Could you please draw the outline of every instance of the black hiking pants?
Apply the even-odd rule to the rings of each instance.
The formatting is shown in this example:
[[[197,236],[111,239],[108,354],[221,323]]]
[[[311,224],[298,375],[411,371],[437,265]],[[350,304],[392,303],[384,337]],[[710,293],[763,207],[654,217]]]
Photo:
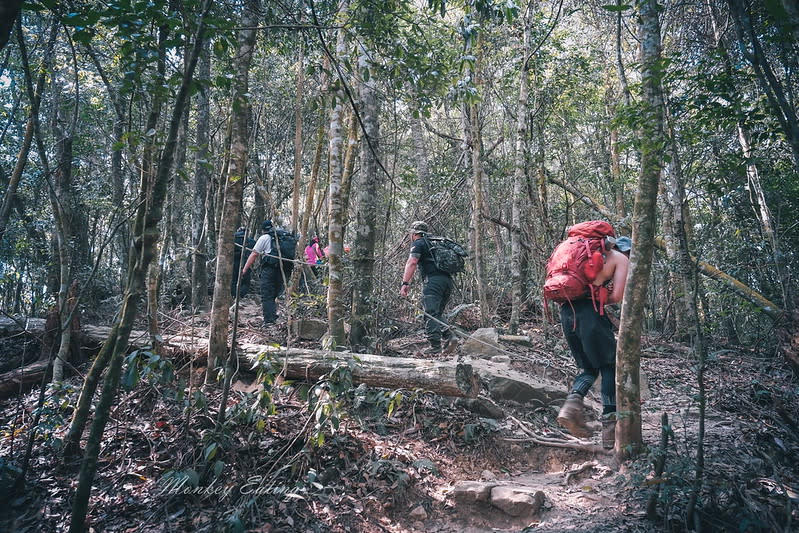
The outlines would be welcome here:
[[[428,276],[424,284],[423,292],[423,306],[425,314],[425,330],[427,339],[432,347],[441,347],[441,340],[447,340],[451,335],[448,326],[444,323],[443,314],[445,308],[450,298],[453,284],[452,278],[447,274],[442,273]]]
[[[608,315],[600,315],[594,308],[593,302],[588,298],[561,305],[560,315],[563,332],[576,364],[583,371],[577,376],[571,390],[585,396],[601,372],[602,377],[601,392],[604,415],[616,411],[615,375],[616,341]]]
[[[286,281],[290,278],[292,269],[291,266],[284,267],[283,272],[278,265],[271,266],[262,264],[260,276],[261,295],[263,316],[265,324],[269,324],[274,322],[278,319],[276,298],[277,299],[284,287],[284,275]]]

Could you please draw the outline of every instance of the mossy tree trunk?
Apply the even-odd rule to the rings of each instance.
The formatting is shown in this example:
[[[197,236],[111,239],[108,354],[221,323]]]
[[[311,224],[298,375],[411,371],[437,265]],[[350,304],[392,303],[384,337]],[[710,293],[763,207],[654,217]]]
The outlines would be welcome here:
[[[343,248],[345,207],[342,196],[343,155],[344,141],[342,124],[344,116],[345,103],[347,97],[343,88],[344,80],[343,63],[347,54],[347,43],[344,27],[338,31],[336,50],[334,62],[341,62],[334,66],[339,76],[338,89],[332,93],[335,102],[331,115],[329,137],[329,164],[330,168],[329,189],[328,236],[329,248],[328,260],[329,270],[329,283],[327,296],[329,331],[333,348],[341,348],[346,344],[344,323],[345,317],[343,302],[344,296],[343,291],[344,271],[342,261]],[[340,14],[346,13],[348,6],[347,0],[340,2]]]
[[[663,122],[663,101],[661,87],[662,72],[660,30],[658,15],[659,8],[656,0],[641,0],[638,4],[643,96],[639,135],[641,166],[638,188],[633,213],[633,240],[636,244],[631,253],[631,263],[622,307],[621,324],[618,339],[616,378],[618,421],[616,427],[616,452],[623,458],[637,454],[640,450],[642,441],[640,402],[640,356],[641,336],[654,248],[657,208],[656,204],[660,175],[662,171],[665,140]]]
[[[353,287],[350,344],[355,348],[367,347],[372,343],[374,331],[374,307],[373,296],[377,213],[379,198],[378,193],[382,185],[382,175],[378,165],[379,149],[379,108],[373,70],[370,63],[368,50],[362,48],[359,57],[359,72],[365,73],[359,84],[361,114],[364,132],[361,142],[361,171],[358,177],[359,181],[356,189],[357,199],[357,215],[353,253]]]
[[[230,119],[230,151],[227,177],[224,186],[224,197],[217,235],[216,252],[216,272],[212,305],[207,364],[206,383],[213,378],[213,371],[219,358],[225,360],[228,350],[228,323],[231,298],[230,290],[233,272],[232,240],[241,219],[243,186],[247,170],[250,110],[248,93],[249,89],[249,72],[255,47],[257,18],[255,14],[259,11],[260,0],[247,0],[242,16],[242,28],[238,33],[238,43],[233,66],[235,73]]]

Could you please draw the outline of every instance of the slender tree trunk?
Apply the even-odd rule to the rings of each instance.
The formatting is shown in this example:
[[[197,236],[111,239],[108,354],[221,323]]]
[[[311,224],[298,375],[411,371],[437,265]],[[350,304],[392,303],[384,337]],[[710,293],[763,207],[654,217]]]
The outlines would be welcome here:
[[[99,60],[93,48],[88,46],[88,52],[107,90],[115,115],[113,126],[111,153],[110,176],[112,191],[112,199],[113,205],[118,206],[117,216],[125,218],[127,214],[123,209],[125,202],[125,175],[123,171],[123,150],[126,144],[125,131],[127,120],[125,113],[125,105],[122,97],[109,80],[103,65]],[[119,254],[120,275],[118,281],[121,286],[126,278],[126,268],[128,264],[127,254],[130,235],[128,224],[123,224],[117,228],[115,252]]]
[[[623,100],[625,106],[629,106],[631,102],[631,96],[629,88],[623,59],[622,36],[622,30],[623,26],[622,21],[623,11],[618,8],[617,13],[615,29],[615,41],[616,63],[617,72],[619,79],[620,88]],[[622,0],[616,0],[616,7],[621,9]]]
[[[294,151],[294,173],[292,203],[292,221],[291,228],[293,232],[297,232],[300,226],[299,219],[300,193],[302,181],[302,162],[303,154],[302,131],[303,114],[304,72],[304,48],[301,43],[298,51],[297,68],[297,73],[295,97],[295,112],[294,116],[295,122]],[[297,257],[301,256],[303,238],[297,242]],[[302,237],[308,237],[304,232]]]
[[[238,35],[238,47],[234,66],[236,73],[233,98],[231,105],[231,134],[229,168],[225,186],[222,214],[219,225],[216,249],[216,272],[212,305],[206,382],[212,380],[217,357],[226,358],[228,351],[228,326],[233,260],[230,250],[233,236],[240,222],[241,216],[243,185],[247,170],[250,113],[249,92],[249,72],[255,47],[257,18],[261,0],[247,0],[242,18],[242,27]]]
[[[64,364],[69,358],[72,329],[70,325],[72,313],[67,304],[67,295],[78,254],[73,248],[78,239],[75,234],[73,222],[75,215],[73,211],[72,178],[73,140],[74,122],[67,131],[62,125],[66,123],[63,107],[60,102],[60,98],[56,97],[52,129],[56,138],[56,158],[57,162],[50,190],[51,204],[55,220],[55,244],[58,256],[58,291],[56,297],[59,315],[60,345],[53,366],[53,382],[62,382],[64,375]],[[62,91],[59,83],[55,81],[54,94],[61,95]]]
[[[362,49],[359,58],[359,72],[370,74],[368,79],[361,80],[360,90],[361,115],[365,132],[361,144],[361,169],[357,191],[358,205],[353,254],[353,287],[350,344],[354,348],[366,348],[374,342],[374,321],[373,282],[375,259],[377,207],[379,201],[378,194],[382,186],[382,175],[378,166],[379,146],[379,107],[375,86],[374,75],[368,57],[368,50]]]
[[[429,157],[422,119],[422,113],[415,101],[411,100],[414,111],[410,119],[410,126],[414,152],[418,183],[425,188],[432,187],[429,165]],[[415,97],[415,90],[411,84],[406,84],[406,90],[413,100]]]
[[[623,457],[639,453],[642,442],[640,402],[640,351],[642,327],[654,247],[657,191],[663,163],[663,151],[665,138],[663,128],[663,102],[660,84],[661,76],[661,43],[657,0],[641,0],[639,5],[643,99],[644,109],[641,119],[640,141],[641,145],[641,170],[633,214],[633,240],[636,244],[631,253],[631,267],[628,274],[625,295],[622,306],[621,325],[618,338],[616,375],[617,401],[619,416],[616,428],[616,452]]]
[[[348,110],[347,115],[347,142],[343,160],[344,162],[342,171],[341,186],[341,201],[342,207],[345,213],[349,211],[351,193],[355,164],[357,157],[361,129],[358,124],[357,118],[355,114],[352,110]],[[344,218],[346,221],[346,214]]]
[[[119,206],[124,205],[125,193],[125,183],[123,171],[123,150],[122,146],[125,127],[125,123],[121,117],[117,116],[114,121],[113,130],[113,139],[117,149],[112,149],[111,156],[111,166],[112,198],[114,205]],[[122,277],[119,281],[125,279],[125,274],[124,270],[129,262],[127,257],[129,237],[128,224],[123,224],[119,230],[116,239],[116,250],[119,254],[119,264],[121,265]],[[120,213],[123,217],[125,213]]]
[[[670,273],[671,284],[669,284],[674,302],[675,333],[678,340],[685,341],[693,338],[692,332],[696,327],[693,321],[694,314],[690,306],[694,300],[692,279],[696,269],[695,265],[688,259],[687,266],[683,254],[688,252],[691,242],[686,230],[690,223],[686,216],[683,170],[675,132],[671,126],[671,118],[668,106],[664,106],[668,133],[669,151],[671,155],[669,163],[670,171],[660,188],[664,193],[664,227],[671,231],[665,231],[667,247],[666,252],[668,258],[675,266]],[[686,249],[681,246],[684,239]]]
[[[547,184],[549,180],[545,166],[544,137],[544,128],[542,120],[535,121],[536,144],[534,170],[535,188],[536,192],[535,205],[538,206],[542,225],[547,239],[548,248],[553,247],[557,241],[551,218],[549,202],[549,197]]]
[[[693,349],[697,362],[696,367],[698,388],[699,416],[696,467],[694,486],[686,509],[687,522],[691,525],[697,518],[694,513],[704,479],[704,450],[706,397],[705,390],[704,375],[706,356],[706,345],[703,322],[698,303],[704,296],[698,270],[692,254],[692,245],[687,232],[688,222],[679,207],[685,204],[684,187],[682,180],[682,172],[676,146],[674,146],[672,163],[677,171],[670,174],[669,178],[671,190],[677,207],[674,211],[677,216],[674,222],[675,235],[678,246],[678,275],[683,295],[681,308],[678,310],[687,314],[680,323]]]
[[[528,2],[524,23],[519,80],[519,89],[517,105],[516,144],[514,156],[513,194],[511,204],[511,216],[512,228],[510,233],[511,241],[511,258],[512,302],[509,329],[510,334],[514,335],[518,333],[520,318],[520,311],[523,301],[522,255],[523,251],[520,241],[522,224],[522,201],[528,163],[529,145],[529,116],[528,112],[529,78],[528,63],[531,59],[530,42],[530,21],[532,2]]]
[[[342,198],[343,144],[342,120],[344,115],[345,95],[343,89],[339,88],[332,94],[336,102],[331,114],[329,141],[329,163],[330,169],[329,192],[328,238],[329,246],[328,263],[329,269],[328,302],[328,317],[330,337],[334,349],[339,349],[345,345],[345,330],[344,326],[345,316],[343,305],[343,265],[342,265],[344,218],[345,209]],[[343,61],[347,53],[347,45],[344,29],[338,31],[335,62]],[[349,3],[345,0],[340,3],[340,13],[346,13]]]
[[[610,184],[613,195],[616,214],[619,219],[626,218],[625,196],[624,185],[621,170],[619,140],[619,130],[615,125],[611,125],[609,135],[610,175]],[[616,113],[616,104],[608,102],[608,117],[612,120]],[[613,95],[609,95],[608,98],[613,98]]]
[[[612,124],[610,132],[611,183],[614,194],[615,208],[619,218],[626,217],[624,186],[620,163],[619,134],[618,128]],[[624,107],[628,107],[631,102],[631,97],[627,79],[623,57],[622,36],[622,22],[623,12],[620,8],[616,13],[615,36],[616,68],[619,81],[619,86]],[[610,110],[609,115],[612,119],[617,113],[617,104],[610,101],[613,96],[609,95],[609,104]],[[622,0],[616,0],[616,7],[621,7]]]
[[[467,128],[465,132],[471,157],[472,198],[473,204],[471,222],[473,234],[473,248],[471,252],[474,265],[478,298],[480,304],[481,326],[487,326],[490,320],[491,311],[489,302],[484,258],[485,248],[484,240],[485,234],[483,216],[485,209],[483,178],[485,173],[482,156],[482,137],[477,102],[469,101],[464,106]],[[477,60],[470,74],[476,89],[479,93],[482,88]],[[480,53],[480,35],[472,53],[479,57]]]
[[[199,91],[198,96],[196,126],[196,151],[194,165],[193,194],[191,229],[192,252],[191,257],[191,307],[196,312],[207,308],[208,280],[206,264],[207,260],[207,252],[208,194],[210,177],[209,164],[209,147],[210,101],[207,91]],[[198,71],[198,80],[202,81],[210,79],[210,61],[208,45],[202,50]]]

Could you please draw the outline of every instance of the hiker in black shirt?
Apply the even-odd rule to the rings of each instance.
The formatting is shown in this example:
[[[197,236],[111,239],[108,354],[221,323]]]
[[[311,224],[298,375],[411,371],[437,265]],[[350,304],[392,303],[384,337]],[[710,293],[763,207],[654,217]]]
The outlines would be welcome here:
[[[431,346],[425,352],[431,354],[441,353],[442,347],[442,341],[447,344],[452,336],[448,326],[443,320],[443,312],[449,300],[453,285],[452,276],[436,267],[427,241],[424,237],[429,231],[427,224],[421,221],[415,221],[409,229],[410,237],[412,241],[410,255],[405,265],[400,292],[401,297],[407,297],[410,282],[418,266],[424,281],[423,292],[423,305],[425,316],[425,330],[427,339]]]

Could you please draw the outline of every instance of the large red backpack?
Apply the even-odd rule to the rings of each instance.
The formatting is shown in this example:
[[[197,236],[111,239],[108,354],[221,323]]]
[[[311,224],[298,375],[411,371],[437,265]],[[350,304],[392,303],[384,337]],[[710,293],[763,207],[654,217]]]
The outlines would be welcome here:
[[[546,278],[543,288],[545,309],[549,300],[562,304],[590,296],[594,299],[594,293],[591,289],[591,283],[601,271],[604,265],[603,252],[610,248],[607,238],[616,236],[613,227],[605,221],[595,220],[573,225],[568,232],[568,237],[555,248],[546,265]],[[601,303],[598,310],[602,313]]]

